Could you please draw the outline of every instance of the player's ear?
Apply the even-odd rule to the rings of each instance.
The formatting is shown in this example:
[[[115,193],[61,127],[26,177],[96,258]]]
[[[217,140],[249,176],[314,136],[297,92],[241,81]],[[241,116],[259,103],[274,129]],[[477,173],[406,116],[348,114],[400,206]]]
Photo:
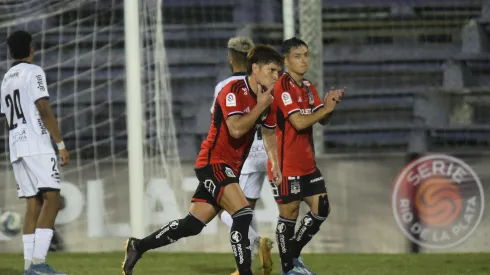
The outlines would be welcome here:
[[[233,65],[233,57],[228,51],[228,56],[230,66],[232,63]]]
[[[257,63],[253,63],[252,66],[252,72],[256,74],[257,73],[259,72],[260,68],[260,67]]]

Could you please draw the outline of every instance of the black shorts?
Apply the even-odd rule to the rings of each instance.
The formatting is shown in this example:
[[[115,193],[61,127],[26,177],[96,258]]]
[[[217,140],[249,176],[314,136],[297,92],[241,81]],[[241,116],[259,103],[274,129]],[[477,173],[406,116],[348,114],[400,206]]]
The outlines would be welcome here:
[[[195,172],[197,177],[199,181],[199,184],[192,198],[191,202],[205,202],[213,205],[216,209],[220,209],[219,203],[225,186],[234,183],[238,183],[238,179],[230,166],[226,164],[211,164],[200,168],[195,168]]]
[[[283,176],[283,181],[281,185],[277,186],[270,181],[274,197],[277,203],[284,204],[289,203],[295,201],[300,201],[307,197],[319,194],[327,193],[326,185],[323,177],[319,169],[316,167],[316,171],[310,174],[305,175],[301,176]]]

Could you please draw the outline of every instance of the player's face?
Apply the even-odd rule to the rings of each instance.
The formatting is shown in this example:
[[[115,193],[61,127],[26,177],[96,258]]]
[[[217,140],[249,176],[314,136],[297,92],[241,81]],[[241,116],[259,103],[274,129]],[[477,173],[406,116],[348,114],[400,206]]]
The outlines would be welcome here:
[[[308,48],[305,46],[301,46],[296,48],[291,49],[291,50],[285,61],[287,67],[289,71],[302,75],[309,71],[310,59]]]
[[[268,63],[270,64],[260,66],[257,75],[257,82],[266,89],[275,84],[279,76],[279,72],[281,68],[278,64],[274,63]]]

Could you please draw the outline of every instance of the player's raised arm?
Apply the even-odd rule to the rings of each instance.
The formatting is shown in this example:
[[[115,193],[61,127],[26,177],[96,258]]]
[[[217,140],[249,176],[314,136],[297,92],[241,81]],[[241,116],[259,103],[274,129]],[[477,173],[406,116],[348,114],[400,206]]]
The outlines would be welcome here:
[[[227,118],[226,122],[231,136],[237,139],[241,137],[248,132],[251,128],[255,126],[256,122],[261,115],[266,109],[272,103],[274,98],[271,93],[274,86],[271,86],[266,92],[260,92],[262,88],[259,85],[258,89],[259,91],[257,94],[257,104],[248,114],[240,116],[232,116]]]
[[[57,144],[60,155],[60,165],[63,166],[69,163],[69,154],[65,147],[59,128],[57,119],[56,118],[49,103],[49,95],[47,91],[46,79],[43,71],[40,68],[33,73],[31,80],[32,91],[37,91],[39,92],[37,96],[31,94],[31,97],[34,101],[42,122],[49,132],[52,138]]]
[[[324,104],[312,110],[314,112],[310,115],[303,115],[298,111],[294,113],[289,115],[289,119],[294,128],[298,131],[300,131],[312,126],[312,125],[325,119],[334,109],[336,105],[340,100],[344,92],[344,89],[332,91],[326,96]]]

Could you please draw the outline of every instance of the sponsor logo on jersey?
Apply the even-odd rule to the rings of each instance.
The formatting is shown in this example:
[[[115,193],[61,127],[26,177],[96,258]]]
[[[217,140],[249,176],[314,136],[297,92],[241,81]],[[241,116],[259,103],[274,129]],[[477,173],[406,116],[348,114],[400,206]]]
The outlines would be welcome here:
[[[311,115],[312,113],[312,112],[311,108],[307,108],[309,109],[300,109],[300,113],[303,115]]]
[[[293,104],[292,103],[292,99],[289,93],[287,92],[283,92],[281,96],[282,99],[284,104],[287,105]]]
[[[392,210],[400,230],[413,242],[423,247],[433,249],[446,249],[463,243],[476,229],[483,215],[484,205],[484,195],[482,185],[479,178],[471,167],[460,159],[451,156],[440,154],[434,154],[421,157],[407,165],[400,173],[395,182],[392,197]]]
[[[41,75],[37,75],[36,78],[38,86],[37,87],[40,91],[44,92],[45,90],[45,89],[42,77]]]
[[[226,106],[229,107],[235,107],[236,105],[236,98],[235,94],[231,93],[228,93],[226,97]]]

